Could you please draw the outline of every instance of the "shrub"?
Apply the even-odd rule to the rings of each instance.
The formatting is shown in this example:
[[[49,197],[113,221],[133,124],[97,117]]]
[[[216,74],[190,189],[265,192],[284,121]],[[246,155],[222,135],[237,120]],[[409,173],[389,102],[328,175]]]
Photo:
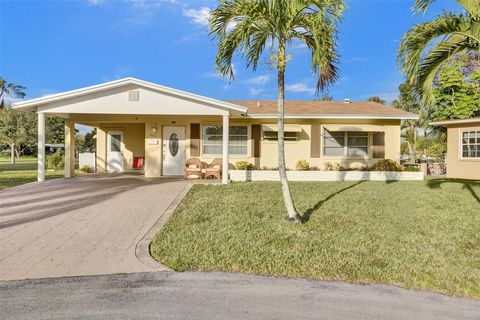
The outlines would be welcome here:
[[[93,173],[93,169],[92,167],[88,165],[85,165],[81,167],[80,170],[81,173]]]
[[[235,167],[239,170],[251,170],[255,169],[255,166],[251,163],[247,161],[238,161],[240,162],[236,162]]]
[[[59,170],[64,168],[64,155],[62,154],[60,149],[56,149],[58,150],[52,155],[47,156],[46,159],[46,165],[47,169]]]
[[[338,163],[334,163],[326,162],[325,165],[325,169],[328,171],[344,171],[345,169]]]
[[[402,171],[404,170],[403,166],[402,166],[396,162],[390,159],[386,159],[378,161],[371,168],[372,171]]]
[[[298,160],[296,164],[296,170],[303,171],[307,171],[311,168],[310,167],[309,163],[305,160]]]

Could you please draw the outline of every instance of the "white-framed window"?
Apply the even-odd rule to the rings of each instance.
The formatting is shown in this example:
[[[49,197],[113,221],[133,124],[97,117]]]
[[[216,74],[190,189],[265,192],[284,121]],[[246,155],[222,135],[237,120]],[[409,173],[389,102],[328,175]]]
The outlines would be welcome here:
[[[469,130],[467,131],[461,131],[461,158],[480,158],[480,130]]]
[[[223,125],[203,125],[203,155],[211,155],[215,156],[222,155]],[[229,126],[229,155],[247,155],[248,151],[248,126]]]
[[[368,132],[331,132],[327,130],[324,130],[323,137],[323,156],[340,157],[364,157],[368,156],[369,140],[369,136]]]

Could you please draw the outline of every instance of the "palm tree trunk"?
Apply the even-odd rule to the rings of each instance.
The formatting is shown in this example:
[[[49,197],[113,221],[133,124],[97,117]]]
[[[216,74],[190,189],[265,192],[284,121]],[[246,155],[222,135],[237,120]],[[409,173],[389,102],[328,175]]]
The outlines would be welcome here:
[[[282,187],[282,193],[288,216],[288,221],[301,223],[301,219],[295,208],[290,189],[286,173],[285,157],[284,136],[285,95],[284,93],[285,81],[284,79],[286,63],[285,58],[285,44],[283,41],[279,41],[278,58],[278,98],[278,158],[279,174]]]
[[[11,164],[15,165],[15,144],[11,144],[10,146],[11,152]]]

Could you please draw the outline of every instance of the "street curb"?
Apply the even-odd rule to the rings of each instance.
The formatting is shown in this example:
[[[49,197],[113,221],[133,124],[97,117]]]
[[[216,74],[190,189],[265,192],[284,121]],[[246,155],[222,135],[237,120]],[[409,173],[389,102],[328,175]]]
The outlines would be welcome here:
[[[187,193],[188,193],[194,184],[190,183],[185,186],[185,187],[180,193],[170,204],[167,209],[163,212],[159,218],[155,223],[137,244],[135,248],[135,254],[139,261],[157,271],[167,272],[174,272],[174,270],[169,268],[161,263],[155,260],[150,254],[150,244],[154,239],[159,230],[163,227]]]

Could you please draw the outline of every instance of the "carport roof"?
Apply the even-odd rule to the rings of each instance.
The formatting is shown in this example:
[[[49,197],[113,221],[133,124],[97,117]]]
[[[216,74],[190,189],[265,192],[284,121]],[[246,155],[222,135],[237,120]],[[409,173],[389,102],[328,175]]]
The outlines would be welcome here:
[[[191,101],[197,102],[221,109],[243,113],[246,113],[248,108],[230,103],[225,101],[219,100],[204,96],[176,89],[150,82],[130,77],[91,86],[42,97],[19,102],[12,104],[13,109],[25,111],[36,111],[38,107],[47,106],[50,104],[55,103],[69,99],[76,98],[92,94],[99,93],[129,85],[136,85],[136,86],[179,98],[187,99]]]

